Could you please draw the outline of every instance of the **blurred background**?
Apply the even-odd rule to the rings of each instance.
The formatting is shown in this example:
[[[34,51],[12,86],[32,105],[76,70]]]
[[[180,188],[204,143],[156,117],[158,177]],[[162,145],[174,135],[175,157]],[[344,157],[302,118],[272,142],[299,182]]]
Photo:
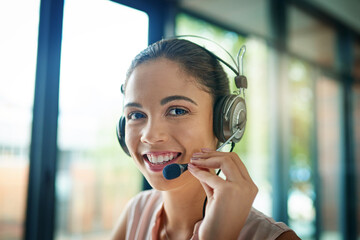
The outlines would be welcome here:
[[[129,199],[147,186],[131,159],[124,154],[117,143],[115,127],[122,112],[122,99],[120,87],[132,58],[150,43],[169,36],[188,34],[203,36],[217,42],[235,57],[241,45],[246,44],[247,50],[244,61],[244,73],[248,79],[246,94],[248,121],[245,136],[235,149],[245,163],[260,191],[253,206],[278,220],[287,223],[303,239],[341,240],[360,239],[360,57],[360,1],[353,0],[115,0],[18,0],[0,1],[0,240],[30,239],[49,240],[108,239],[112,229],[124,206]],[[227,61],[232,61],[221,48],[200,43]],[[234,77],[229,71],[230,80]]]

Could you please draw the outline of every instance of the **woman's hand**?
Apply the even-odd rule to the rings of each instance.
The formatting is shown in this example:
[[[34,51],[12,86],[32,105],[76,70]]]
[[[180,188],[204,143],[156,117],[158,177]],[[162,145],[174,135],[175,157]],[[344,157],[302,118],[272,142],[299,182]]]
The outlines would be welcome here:
[[[200,181],[208,197],[205,217],[199,229],[199,238],[208,240],[211,239],[237,239],[241,230],[245,223],[251,209],[252,204],[258,191],[256,186],[250,177],[248,172],[245,166],[236,153],[230,153],[218,152],[208,149],[202,149],[202,153],[195,153],[188,167],[189,171]],[[213,173],[209,170],[220,168],[226,177],[226,181]]]

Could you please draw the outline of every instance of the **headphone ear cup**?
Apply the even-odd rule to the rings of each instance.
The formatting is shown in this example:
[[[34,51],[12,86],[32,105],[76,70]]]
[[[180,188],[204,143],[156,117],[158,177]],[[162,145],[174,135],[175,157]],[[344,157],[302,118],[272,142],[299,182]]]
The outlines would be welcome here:
[[[224,107],[224,113],[223,128],[225,139],[227,139],[231,137],[237,131],[239,132],[233,137],[232,142],[236,143],[240,141],[244,134],[247,120],[247,115],[245,99],[238,95],[231,95],[229,99],[225,102]]]
[[[224,142],[226,141],[223,130],[223,105],[227,98],[227,96],[223,96],[225,97],[221,97],[216,103],[214,107],[213,120],[213,125],[214,133],[217,138],[220,142]]]
[[[240,131],[236,134],[232,140],[235,143],[239,142],[243,135],[245,130],[246,122],[247,118],[246,111],[246,104],[244,99],[238,95],[229,95],[220,99],[215,106],[214,113],[214,132],[216,136],[220,142],[224,142],[231,137],[234,133],[240,129]]]
[[[126,120],[124,116],[122,116],[119,121],[117,125],[116,130],[117,138],[121,147],[125,153],[129,156],[130,156],[130,154],[125,142],[125,126]]]

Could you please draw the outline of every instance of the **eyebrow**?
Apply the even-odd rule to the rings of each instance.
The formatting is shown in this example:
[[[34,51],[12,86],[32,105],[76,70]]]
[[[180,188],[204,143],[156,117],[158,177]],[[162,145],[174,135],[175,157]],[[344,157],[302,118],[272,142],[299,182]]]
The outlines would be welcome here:
[[[197,105],[197,103],[193,100],[185,96],[179,95],[172,95],[174,96],[169,96],[162,99],[160,102],[161,105],[164,105],[172,101],[179,100],[184,100],[189,102],[195,105]],[[124,107],[124,109],[128,107],[133,107],[142,108],[142,105],[138,103],[134,102],[128,102]]]
[[[142,108],[142,105],[138,103],[132,102],[127,103],[124,107],[124,108],[129,107],[133,107]]]
[[[163,98],[160,102],[160,104],[163,105],[167,104],[169,102],[177,100],[184,100],[189,102],[195,105],[197,105],[197,103],[191,99],[185,96],[179,95],[172,95],[174,96],[170,96]]]

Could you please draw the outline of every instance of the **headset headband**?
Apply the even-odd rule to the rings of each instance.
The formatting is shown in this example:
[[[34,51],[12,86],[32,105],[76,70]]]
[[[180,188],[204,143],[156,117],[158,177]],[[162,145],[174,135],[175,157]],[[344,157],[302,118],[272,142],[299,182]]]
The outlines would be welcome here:
[[[246,46],[242,45],[237,54],[236,61],[235,60],[229,52],[223,47],[217,43],[207,38],[201,36],[191,35],[179,35],[169,39],[183,39],[187,40],[192,39],[199,39],[204,40],[213,44],[214,44],[226,53],[230,58],[235,65],[236,69],[227,62],[213,53],[213,52],[209,50],[205,47],[201,46],[197,43],[192,41],[191,42],[199,46],[204,49],[208,52],[218,60],[225,65],[232,71],[234,72],[236,76],[234,80],[235,80],[235,84],[238,89],[243,89],[243,94],[245,89],[247,88],[247,80],[243,73],[243,58],[245,54],[246,50]]]

